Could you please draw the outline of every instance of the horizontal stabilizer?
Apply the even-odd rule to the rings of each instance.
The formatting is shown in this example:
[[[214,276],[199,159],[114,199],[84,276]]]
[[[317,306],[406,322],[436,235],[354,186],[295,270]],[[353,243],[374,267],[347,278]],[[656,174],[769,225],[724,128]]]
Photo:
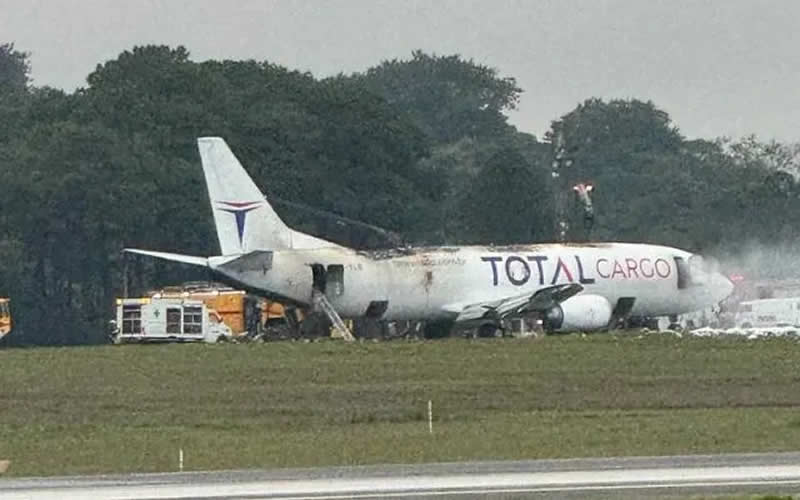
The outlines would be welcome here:
[[[192,256],[188,255],[154,251],[127,248],[122,250],[125,253],[136,254],[148,256],[166,260],[176,262],[199,266],[208,267],[209,263],[207,257]]]
[[[256,272],[260,272],[265,273],[272,268],[273,252],[261,250],[257,250],[241,256],[233,257],[218,266],[222,271],[229,270],[239,273]]]

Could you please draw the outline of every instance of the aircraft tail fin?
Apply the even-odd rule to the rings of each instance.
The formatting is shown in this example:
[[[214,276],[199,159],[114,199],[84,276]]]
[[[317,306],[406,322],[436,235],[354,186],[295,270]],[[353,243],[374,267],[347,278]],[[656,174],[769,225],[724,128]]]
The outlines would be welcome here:
[[[241,254],[256,250],[271,250],[288,249],[292,247],[292,231],[279,217],[222,138],[214,137],[201,137],[197,141],[222,255]]]

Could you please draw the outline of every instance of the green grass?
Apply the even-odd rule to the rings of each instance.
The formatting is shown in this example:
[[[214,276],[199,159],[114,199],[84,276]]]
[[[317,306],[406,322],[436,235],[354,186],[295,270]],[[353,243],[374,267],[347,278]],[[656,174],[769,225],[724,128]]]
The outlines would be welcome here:
[[[12,459],[9,475],[31,475],[176,470],[179,446],[184,449],[187,469],[204,469],[557,457],[800,450],[800,344],[792,340],[682,339],[666,336],[593,335],[514,340],[365,343],[350,345],[339,342],[205,345],[115,346],[72,348],[8,349],[0,352],[0,459]],[[427,400],[433,400],[434,434],[427,433]]]

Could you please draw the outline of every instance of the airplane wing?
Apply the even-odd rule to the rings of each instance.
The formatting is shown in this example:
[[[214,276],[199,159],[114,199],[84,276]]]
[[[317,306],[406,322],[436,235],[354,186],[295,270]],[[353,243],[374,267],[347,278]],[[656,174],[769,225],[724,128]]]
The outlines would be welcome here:
[[[517,315],[529,312],[547,310],[584,290],[581,285],[573,283],[551,286],[532,293],[528,293],[512,296],[497,300],[474,303],[461,307],[454,305],[444,307],[449,311],[458,312],[455,322],[462,322],[483,319],[500,320],[512,315]]]

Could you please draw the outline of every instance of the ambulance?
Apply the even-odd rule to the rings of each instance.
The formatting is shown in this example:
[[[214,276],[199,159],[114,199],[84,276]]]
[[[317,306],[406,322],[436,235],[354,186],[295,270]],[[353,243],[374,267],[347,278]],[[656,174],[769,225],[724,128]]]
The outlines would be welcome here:
[[[217,311],[208,307],[202,300],[179,298],[146,297],[142,298],[116,299],[116,319],[113,323],[111,338],[112,343],[141,342],[201,342],[212,343],[229,338],[234,334]]]

